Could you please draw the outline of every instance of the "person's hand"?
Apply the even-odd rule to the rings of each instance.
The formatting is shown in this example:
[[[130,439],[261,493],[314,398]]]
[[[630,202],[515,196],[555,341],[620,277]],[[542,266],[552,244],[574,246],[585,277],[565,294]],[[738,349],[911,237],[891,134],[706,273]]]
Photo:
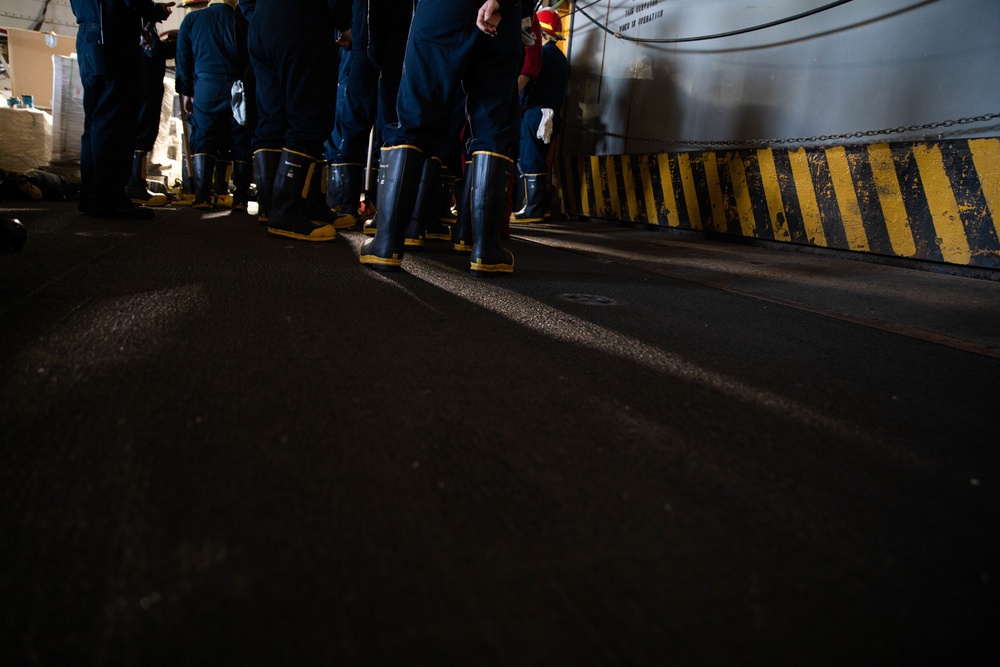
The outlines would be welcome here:
[[[336,41],[337,45],[346,48],[350,46],[352,42],[352,31],[349,29],[340,34],[340,37]]]
[[[193,100],[193,96],[181,95],[180,100],[182,110],[187,114],[192,114],[194,109]]]
[[[477,27],[483,32],[491,36],[496,36],[497,32],[497,28],[502,18],[499,12],[499,3],[495,0],[487,0],[480,8],[477,15]]]

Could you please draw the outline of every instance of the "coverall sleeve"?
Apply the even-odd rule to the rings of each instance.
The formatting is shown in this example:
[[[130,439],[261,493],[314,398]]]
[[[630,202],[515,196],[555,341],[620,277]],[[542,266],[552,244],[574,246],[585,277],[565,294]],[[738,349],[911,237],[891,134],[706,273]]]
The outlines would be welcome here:
[[[175,63],[176,73],[175,89],[179,95],[194,96],[194,61],[190,35],[190,30],[188,29],[190,24],[186,21],[181,24],[178,32]]]

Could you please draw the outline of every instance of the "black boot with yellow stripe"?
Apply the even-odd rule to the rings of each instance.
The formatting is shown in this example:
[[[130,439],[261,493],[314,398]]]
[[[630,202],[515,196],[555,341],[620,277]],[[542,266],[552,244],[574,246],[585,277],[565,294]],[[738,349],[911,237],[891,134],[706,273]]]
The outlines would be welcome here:
[[[315,206],[315,192],[321,189],[312,183],[313,179],[322,178],[322,169],[317,166],[323,163],[308,155],[286,149],[281,154],[274,181],[272,205],[268,223],[268,233],[272,235],[307,241],[320,242],[333,240],[336,236],[336,230],[329,222],[314,221],[310,214]],[[322,206],[328,215],[333,215],[325,205],[325,198],[320,191]],[[306,202],[311,195],[314,200]]]
[[[500,244],[500,231],[506,209],[508,183],[513,160],[502,154],[482,151],[474,153],[472,163],[471,218],[473,233],[473,246],[470,258],[470,273],[475,276],[493,276],[513,273],[514,261],[512,253]]]
[[[232,199],[229,186],[233,164],[231,160],[225,160],[217,159],[214,170],[213,203],[213,208],[232,208]]]
[[[400,267],[404,253],[406,233],[417,197],[422,173],[426,159],[425,153],[413,146],[403,145],[381,149],[377,207],[374,220],[376,229],[375,237],[365,241],[360,252],[360,262],[374,269],[385,271],[395,270]]]
[[[356,226],[359,220],[359,212],[360,198],[363,187],[364,164],[356,163],[333,163],[328,165],[327,194],[326,200],[328,207],[338,213],[334,226],[339,229],[347,229]]]
[[[147,181],[147,151],[134,151],[132,169],[127,188],[127,192],[132,202],[139,205],[153,207],[162,206],[168,204],[168,199],[166,195],[149,191]]]
[[[259,223],[268,223],[273,201],[273,189],[276,171],[283,152],[279,149],[258,149],[253,156],[253,176],[256,186],[258,209],[257,216]]]
[[[525,198],[524,207],[512,215],[512,222],[525,223],[543,221],[547,217],[549,204],[547,186],[547,174],[542,172],[537,174],[523,174],[522,181],[524,186]]]
[[[472,240],[471,211],[470,207],[472,179],[472,162],[468,160],[465,164],[465,172],[456,189],[456,220],[452,228],[452,252],[459,254],[466,254],[472,251]]]
[[[314,224],[332,225],[336,228],[335,222],[339,216],[330,209],[327,203],[325,188],[326,174],[326,164],[324,160],[316,160],[308,179],[308,188],[305,198],[305,213]]]
[[[192,155],[192,164],[195,198],[192,204],[193,209],[213,209],[213,185],[216,156],[204,153],[200,153]]]
[[[416,199],[410,221],[405,233],[405,247],[410,248],[422,248],[425,244],[427,225],[429,216],[437,214],[433,206],[437,177],[440,171],[441,163],[437,157],[431,157],[424,162]]]
[[[375,167],[367,170],[367,187],[364,186],[363,195],[364,198],[359,208],[359,219],[363,221],[363,226],[362,230],[365,235],[373,236],[375,233],[375,215],[377,207],[378,185],[379,180],[380,166]]]
[[[234,160],[232,168],[232,179],[234,188],[232,196],[232,208],[235,210],[246,210],[250,199],[250,186],[252,181],[253,171],[253,167],[251,163],[246,161]]]

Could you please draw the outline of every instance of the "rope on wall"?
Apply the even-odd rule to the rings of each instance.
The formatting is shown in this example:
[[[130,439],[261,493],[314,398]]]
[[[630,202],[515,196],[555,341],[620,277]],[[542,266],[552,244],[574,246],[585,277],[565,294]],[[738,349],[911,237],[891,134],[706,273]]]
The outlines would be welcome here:
[[[627,41],[639,43],[661,44],[680,43],[711,40],[735,36],[762,30],[806,18],[851,2],[853,0],[837,0],[827,4],[795,15],[758,25],[717,34],[689,37],[662,39],[645,39],[626,36],[609,28],[594,18],[586,12],[584,7],[574,7],[573,12],[581,14],[597,27],[617,38]],[[597,3],[596,1],[585,7],[590,7]]]
[[[35,23],[30,30],[38,31],[44,23],[44,19],[51,0],[44,0],[38,16]]]
[[[1000,119],[1000,113],[988,113],[981,115],[914,125],[838,134],[790,138],[734,140],[679,140],[638,137],[605,131],[569,122],[564,123],[565,127],[577,129],[596,135],[630,141],[698,148],[749,147],[765,147],[788,144],[803,146],[822,145],[832,141],[865,140],[889,135],[921,132],[985,122]],[[934,135],[924,134],[921,138],[928,139]]]

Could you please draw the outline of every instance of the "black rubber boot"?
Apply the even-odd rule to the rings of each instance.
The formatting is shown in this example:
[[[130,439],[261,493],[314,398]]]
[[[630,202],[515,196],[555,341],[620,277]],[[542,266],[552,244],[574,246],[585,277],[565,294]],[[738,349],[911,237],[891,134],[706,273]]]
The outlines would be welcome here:
[[[256,184],[258,209],[258,221],[262,223],[268,222],[272,206],[273,196],[273,187],[278,164],[281,158],[282,151],[275,149],[259,149],[253,155],[253,166],[254,180]]]
[[[307,192],[305,199],[305,213],[315,225],[333,225],[339,216],[328,207],[325,189],[326,175],[326,165],[325,160],[316,160],[310,173]]]
[[[310,156],[286,149],[281,154],[274,179],[272,207],[268,224],[268,234],[307,241],[332,241],[336,236],[336,231],[331,224],[315,224],[307,212],[306,198],[312,189],[312,179],[322,177],[322,172],[317,170],[317,160]]]
[[[368,170],[369,174],[368,186],[364,191],[364,201],[360,208],[360,214],[359,219],[363,220],[363,233],[367,235],[374,235],[376,228],[374,220],[377,208],[378,184],[380,168],[376,167]]]
[[[232,168],[232,177],[234,188],[232,199],[232,209],[245,210],[250,200],[250,187],[253,176],[253,167],[252,163],[245,161],[234,161]]]
[[[147,151],[134,151],[131,175],[127,187],[127,193],[134,204],[153,207],[166,205],[168,201],[167,195],[149,192],[147,185]]]
[[[358,214],[363,183],[364,165],[357,163],[336,163],[329,166],[329,170],[332,175],[328,180],[327,202],[330,207],[339,213],[333,225],[339,229],[353,228],[360,219]],[[330,188],[331,181],[335,190],[331,195]]]
[[[526,201],[526,186],[524,176],[524,174],[518,171],[515,181],[513,194],[512,197],[512,204],[514,213],[519,212],[524,208]]]
[[[423,152],[410,146],[382,148],[379,179],[377,212],[375,218],[376,236],[365,241],[360,251],[360,262],[378,270],[394,270],[400,267],[404,252],[406,230],[411,218],[418,193],[421,175],[427,158]]]
[[[216,161],[216,156],[203,153],[192,155],[193,178],[195,190],[195,198],[191,208],[200,209],[212,209],[214,196],[212,188]]]
[[[443,165],[434,180],[431,200],[422,212],[424,221],[424,234],[425,240],[451,241],[451,229],[449,225],[451,218],[444,215],[446,210],[450,217],[451,201],[453,186],[453,177],[445,175]]]
[[[456,222],[456,215],[453,208],[458,177],[450,172],[447,168],[443,167],[439,179],[439,190],[437,202],[438,212],[438,219],[449,226]]]
[[[405,233],[405,247],[410,248],[420,248],[424,246],[426,229],[429,218],[436,217],[437,213],[434,207],[434,202],[441,165],[440,159],[432,157],[424,162],[416,200],[409,224]]]
[[[215,196],[211,203],[217,208],[233,208],[233,199],[229,195],[229,177],[232,170],[233,163],[228,160],[216,160],[215,165],[215,178],[213,179],[212,192]]]
[[[547,213],[548,198],[547,187],[547,173],[525,174],[522,178],[525,190],[525,198],[524,207],[513,214],[513,221],[521,223],[536,222],[542,221]]]
[[[456,220],[452,230],[452,251],[459,254],[464,254],[472,252],[472,242],[473,238],[472,231],[470,202],[471,198],[472,172],[472,162],[466,162],[464,177],[459,182],[459,189],[456,195]]]
[[[513,273],[514,259],[512,253],[501,245],[500,234],[507,203],[507,188],[513,161],[502,155],[484,152],[478,152],[473,155],[470,203],[473,238],[473,246],[470,258],[470,272],[475,276],[490,276]]]

